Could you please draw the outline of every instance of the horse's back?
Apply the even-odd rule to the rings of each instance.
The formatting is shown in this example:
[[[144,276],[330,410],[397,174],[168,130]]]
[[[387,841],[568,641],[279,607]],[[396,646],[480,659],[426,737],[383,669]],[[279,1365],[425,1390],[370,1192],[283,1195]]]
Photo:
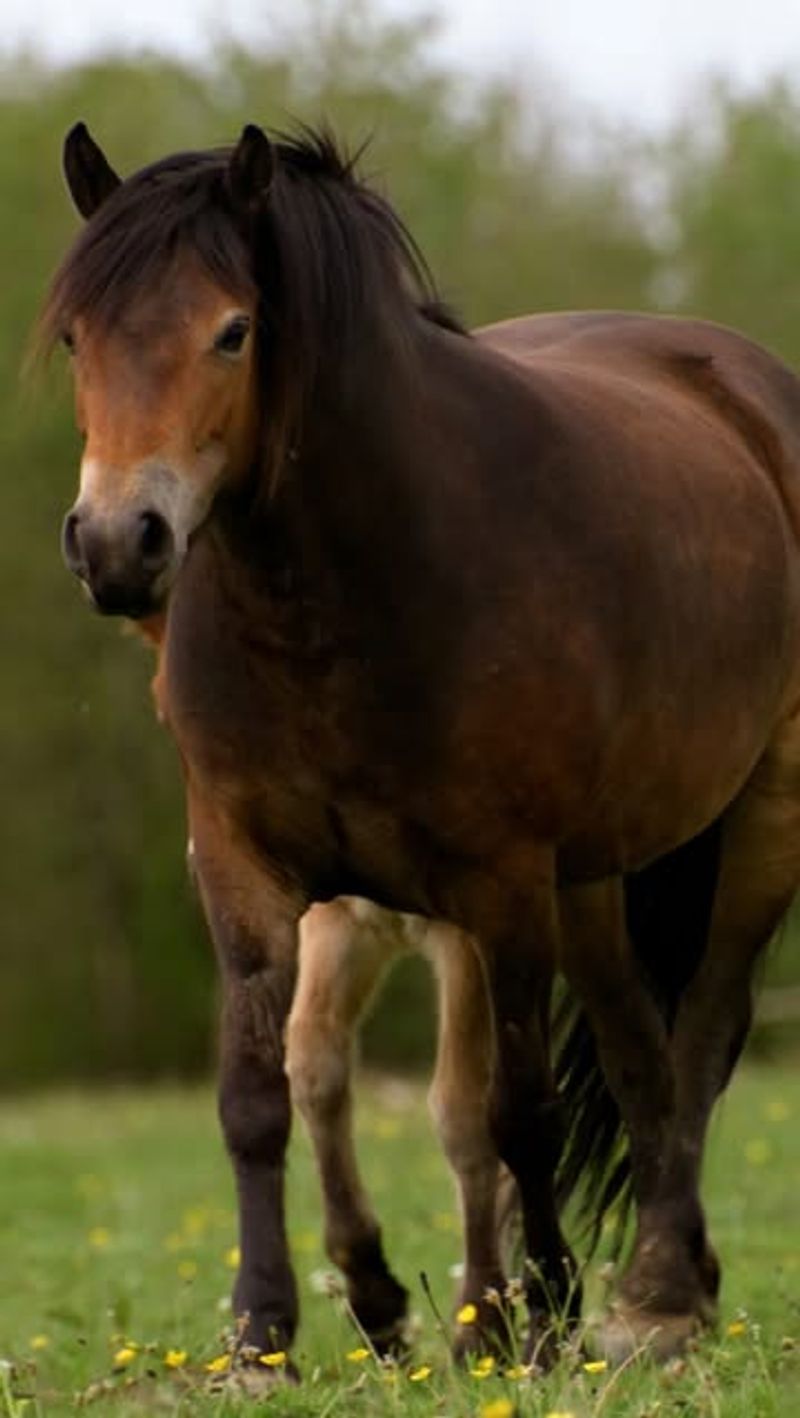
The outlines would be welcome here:
[[[532,372],[546,372],[570,382],[582,378],[595,381],[613,408],[613,390],[619,383],[639,388],[642,399],[673,398],[678,416],[680,400],[703,404],[730,423],[773,471],[778,460],[800,472],[800,380],[781,360],[737,331],[705,320],[612,311],[587,311],[526,316],[493,324],[476,332],[479,342]]]
[[[772,378],[789,402],[795,396],[795,412],[800,414],[800,382],[781,360],[740,332],[708,320],[622,311],[599,310],[535,314],[508,319],[479,328],[474,334],[481,343],[521,363],[545,364],[566,359],[573,365],[625,368],[643,378],[653,377],[659,369],[673,373],[682,360],[690,370],[694,361],[717,360],[725,369],[747,371],[759,380]]]

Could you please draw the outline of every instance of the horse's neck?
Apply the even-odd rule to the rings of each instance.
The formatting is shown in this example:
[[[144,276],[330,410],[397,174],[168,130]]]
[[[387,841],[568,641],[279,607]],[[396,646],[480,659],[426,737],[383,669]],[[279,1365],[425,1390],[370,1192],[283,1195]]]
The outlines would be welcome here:
[[[460,343],[460,338],[421,321],[412,341],[399,346],[390,340],[367,342],[358,368],[349,372],[346,383],[322,390],[309,409],[304,432],[294,453],[287,459],[274,496],[266,506],[262,529],[242,527],[258,560],[262,546],[269,546],[267,576],[280,564],[281,571],[273,580],[273,591],[293,578],[326,579],[339,565],[344,575],[352,574],[358,562],[367,561],[380,577],[388,562],[414,555],[414,543],[424,530],[428,500],[434,493],[442,440],[438,424],[437,392],[430,368],[442,359],[440,346],[446,342]]]
[[[523,408],[513,371],[475,342],[420,320],[413,344],[395,351],[389,343],[380,354],[371,348],[340,397],[321,396],[312,408],[296,458],[288,460],[272,498],[254,515],[242,504],[216,519],[223,578],[248,601],[251,623],[287,642],[333,645],[348,639],[355,646],[371,638],[382,621],[382,636],[416,637],[434,604],[445,613],[454,598],[461,605],[478,590],[478,563],[488,569],[496,552],[487,542],[485,511],[492,499],[502,501],[503,447],[498,451],[496,428],[502,414],[508,430],[510,403],[523,421],[531,415],[532,396],[525,391]]]
[[[397,553],[409,549],[426,522],[457,511],[462,495],[469,499],[481,482],[490,489],[498,485],[498,423],[502,421],[506,443],[537,415],[538,397],[533,376],[522,372],[483,344],[420,318],[412,341],[398,349],[376,345],[368,349],[356,377],[352,374],[342,398],[322,398],[312,411],[297,463],[287,467],[286,483],[300,519],[317,523],[347,542],[374,542],[383,533]]]

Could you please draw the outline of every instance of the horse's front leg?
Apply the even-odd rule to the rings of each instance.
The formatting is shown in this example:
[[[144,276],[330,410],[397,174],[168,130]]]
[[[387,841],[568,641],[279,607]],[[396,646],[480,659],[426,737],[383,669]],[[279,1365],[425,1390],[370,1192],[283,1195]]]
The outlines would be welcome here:
[[[237,840],[234,829],[197,798],[189,798],[189,816],[197,881],[219,959],[223,992],[221,1030],[219,1105],[222,1127],[235,1174],[238,1195],[241,1260],[232,1300],[240,1336],[239,1357],[258,1363],[258,1354],[289,1350],[298,1321],[297,1291],[288,1250],[284,1209],[284,1171],[291,1116],[288,1083],[284,1069],[283,1036],[296,978],[297,924],[303,905],[282,888]],[[263,1373],[277,1372],[260,1366]]]
[[[313,1145],[322,1186],[327,1253],[346,1277],[349,1301],[357,1321],[380,1353],[402,1348],[408,1293],[393,1275],[384,1256],[380,1228],[359,1173],[353,1140],[351,1080],[355,1029],[366,1003],[390,960],[404,947],[397,918],[363,901],[342,897],[330,903],[313,905],[301,921],[300,973],[287,1031],[287,1066],[293,1099],[304,1118]]]

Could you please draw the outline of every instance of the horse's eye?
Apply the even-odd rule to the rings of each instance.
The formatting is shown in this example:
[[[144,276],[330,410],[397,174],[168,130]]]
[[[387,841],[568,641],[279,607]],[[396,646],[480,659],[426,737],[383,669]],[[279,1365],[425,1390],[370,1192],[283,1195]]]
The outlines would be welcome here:
[[[246,316],[236,316],[227,323],[217,335],[214,341],[214,350],[225,355],[236,355],[240,353],[250,329],[250,319]]]
[[[61,341],[66,350],[71,354],[74,353],[75,347],[75,338],[69,330],[62,332]]]

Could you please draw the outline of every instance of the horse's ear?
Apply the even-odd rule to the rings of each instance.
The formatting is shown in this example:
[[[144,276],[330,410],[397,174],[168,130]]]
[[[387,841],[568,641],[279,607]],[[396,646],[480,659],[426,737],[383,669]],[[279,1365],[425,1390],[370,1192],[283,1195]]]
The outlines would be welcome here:
[[[228,188],[235,207],[246,210],[251,209],[266,195],[274,176],[275,160],[273,145],[261,128],[253,124],[247,124],[244,128],[238,143],[231,153],[227,175]]]
[[[66,136],[63,152],[63,166],[67,184],[73,200],[80,214],[88,220],[120,184],[120,179],[111,167],[101,150],[91,137],[85,124],[80,122],[72,127]]]

